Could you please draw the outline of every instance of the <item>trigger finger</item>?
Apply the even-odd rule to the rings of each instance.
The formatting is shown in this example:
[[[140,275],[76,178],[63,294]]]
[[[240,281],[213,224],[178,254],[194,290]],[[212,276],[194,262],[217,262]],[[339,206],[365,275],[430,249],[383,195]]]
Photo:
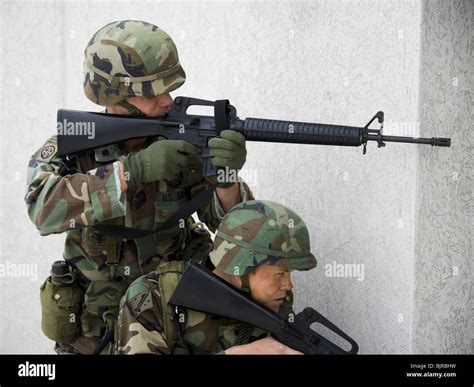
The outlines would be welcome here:
[[[211,148],[210,151],[210,156],[213,157],[221,157],[226,159],[230,159],[231,158],[231,154],[232,152],[228,150],[219,148]]]
[[[211,149],[223,149],[232,150],[234,149],[234,145],[232,141],[223,138],[217,137],[215,137],[210,140],[209,140],[208,144]]]
[[[232,130],[224,130],[220,133],[220,137],[224,138],[237,144],[243,146],[245,145],[245,138],[242,134],[242,133]]]
[[[180,150],[179,148],[179,153],[181,153],[191,155],[197,155],[201,153],[201,149],[198,147],[190,143],[184,142],[181,148]]]

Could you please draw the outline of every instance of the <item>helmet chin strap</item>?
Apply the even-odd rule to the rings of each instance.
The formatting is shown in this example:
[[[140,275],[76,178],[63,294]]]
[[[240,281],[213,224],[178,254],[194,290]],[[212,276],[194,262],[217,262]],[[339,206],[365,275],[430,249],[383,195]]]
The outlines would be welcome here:
[[[240,276],[241,282],[241,290],[246,292],[250,293],[249,279],[248,274],[249,273],[243,274],[245,275]]]
[[[130,115],[138,116],[142,116],[146,115],[142,112],[135,106],[131,104],[124,100],[116,104],[123,107],[127,110]]]

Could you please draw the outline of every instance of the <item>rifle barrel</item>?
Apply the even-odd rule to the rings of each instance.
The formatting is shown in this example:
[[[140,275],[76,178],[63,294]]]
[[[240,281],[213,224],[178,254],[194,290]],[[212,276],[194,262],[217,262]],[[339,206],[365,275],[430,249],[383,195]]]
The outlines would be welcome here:
[[[381,138],[382,142],[391,142],[408,143],[425,144],[434,146],[447,147],[451,146],[451,138],[440,138],[436,137],[428,138],[418,138],[398,136],[390,136],[382,135]],[[380,141],[380,135],[370,134],[369,133],[368,138],[369,141]]]

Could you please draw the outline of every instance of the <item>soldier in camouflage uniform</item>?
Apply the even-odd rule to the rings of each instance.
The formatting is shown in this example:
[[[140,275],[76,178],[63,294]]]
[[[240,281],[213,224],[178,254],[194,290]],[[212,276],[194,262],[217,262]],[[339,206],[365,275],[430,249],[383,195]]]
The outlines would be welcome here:
[[[97,224],[108,224],[150,230],[156,228],[198,193],[211,185],[201,174],[202,162],[199,156],[200,149],[186,142],[159,138],[136,139],[83,153],[74,158],[60,158],[57,154],[57,138],[53,135],[32,157],[28,166],[26,202],[30,219],[42,235],[67,232],[63,257],[76,273],[84,291],[97,281],[111,281],[129,284],[142,275],[148,273],[164,262],[187,259],[206,250],[211,242],[208,236],[196,231],[196,224],[191,218],[160,233],[133,240],[128,240],[104,235],[93,228]],[[185,80],[185,73],[179,61],[177,50],[171,38],[157,26],[139,21],[126,20],[107,24],[95,33],[85,49],[83,86],[86,95],[92,102],[105,107],[109,114],[132,114],[160,117],[169,110],[173,102],[169,93],[182,85]],[[211,230],[215,230],[227,210],[240,201],[253,198],[245,182],[239,181],[218,185],[210,203],[197,211],[199,217]],[[246,158],[245,138],[235,131],[223,130],[221,136],[209,141],[213,165],[236,170],[242,168]],[[82,319],[80,336],[75,342],[57,344],[57,351],[92,353],[107,324],[97,315],[97,321]],[[95,295],[89,295],[85,300],[100,299]],[[101,305],[94,306],[102,311]]]
[[[286,319],[289,311],[283,307],[292,290],[290,275],[291,270],[308,270],[316,267],[316,259],[311,252],[308,230],[302,219],[289,208],[273,202],[252,200],[236,205],[225,215],[218,229],[210,256],[214,273],[237,288],[250,292],[250,296]],[[222,354],[299,353],[277,342],[260,329],[245,323],[188,309],[180,314],[186,316],[185,321],[181,321],[180,335],[177,339],[176,330],[166,329],[171,315],[177,322],[180,317],[169,312],[170,306],[162,300],[169,300],[180,278],[175,274],[184,270],[185,262],[161,264],[157,270],[141,277],[130,286],[122,300],[117,327],[117,350],[119,354],[151,353],[155,354],[218,353]]]

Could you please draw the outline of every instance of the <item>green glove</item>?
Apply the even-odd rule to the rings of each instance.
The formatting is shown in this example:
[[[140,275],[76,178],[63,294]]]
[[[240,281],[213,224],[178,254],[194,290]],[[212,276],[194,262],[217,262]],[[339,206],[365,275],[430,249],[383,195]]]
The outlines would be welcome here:
[[[191,144],[181,140],[161,140],[153,143],[146,148],[136,153],[129,154],[126,159],[122,160],[126,180],[129,187],[133,188],[145,183],[156,181],[172,181],[178,179],[182,179],[183,183],[187,186],[193,185],[202,179],[202,161],[199,148]]]
[[[245,145],[246,141],[244,136],[239,132],[231,130],[223,130],[220,134],[220,136],[212,138],[208,143],[210,150],[211,162],[214,166],[230,170],[235,170],[235,176],[237,175],[237,171],[242,168],[246,160],[246,147]],[[219,186],[229,186],[234,182],[228,182],[226,183],[219,184]]]

